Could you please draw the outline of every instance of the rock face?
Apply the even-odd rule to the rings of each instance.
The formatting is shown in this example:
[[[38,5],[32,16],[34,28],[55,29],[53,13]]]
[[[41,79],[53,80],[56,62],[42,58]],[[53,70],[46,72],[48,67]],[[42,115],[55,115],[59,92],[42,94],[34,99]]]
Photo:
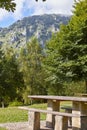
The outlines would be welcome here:
[[[49,14],[51,15],[43,14],[45,15],[40,15],[28,17],[26,17],[21,20],[19,20],[7,28],[0,28],[0,44],[5,43],[15,44],[17,48],[18,47],[19,47],[23,45],[27,42],[28,42],[31,37],[34,36],[38,38],[39,42],[43,45],[44,45],[46,41],[50,39],[52,35],[52,32],[54,32],[54,33],[58,31],[60,26],[60,24],[67,24],[68,20],[69,22],[70,16],[66,16],[54,14]]]

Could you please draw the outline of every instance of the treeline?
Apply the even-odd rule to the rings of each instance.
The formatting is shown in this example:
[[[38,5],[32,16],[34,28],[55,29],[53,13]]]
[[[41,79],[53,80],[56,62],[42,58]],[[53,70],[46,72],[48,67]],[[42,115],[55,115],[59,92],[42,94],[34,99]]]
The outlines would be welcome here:
[[[0,48],[0,97],[1,103],[5,102],[7,105],[14,101],[18,101],[22,102],[25,104],[31,103],[27,97],[29,95],[48,95],[46,94],[55,95],[74,95],[77,93],[87,92],[87,0],[80,0],[80,1],[74,3],[73,15],[71,19],[67,25],[61,25],[60,30],[58,33],[54,34],[53,35],[51,39],[46,43],[46,47],[44,49],[39,43],[36,38],[32,38],[26,45],[20,48],[15,48],[14,45],[10,44],[9,45],[5,44],[1,45]]]
[[[15,100],[15,101],[19,101],[24,103],[25,104],[29,103],[28,102],[27,97],[28,95],[37,94],[47,94],[46,88],[45,79],[46,76],[42,66],[44,58],[45,58],[45,54],[42,47],[41,46],[38,42],[36,38],[32,38],[30,42],[29,42],[24,46],[20,48],[15,48],[15,46],[11,44],[2,44],[0,50],[0,99],[3,104],[4,101],[7,105],[11,102]]]

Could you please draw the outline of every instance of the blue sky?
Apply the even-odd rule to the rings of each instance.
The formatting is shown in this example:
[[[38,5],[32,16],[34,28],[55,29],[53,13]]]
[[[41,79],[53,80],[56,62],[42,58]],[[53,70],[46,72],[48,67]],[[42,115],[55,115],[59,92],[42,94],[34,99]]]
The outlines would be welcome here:
[[[38,0],[38,2],[37,2],[34,0],[15,0],[16,4],[17,4],[16,9],[16,11],[14,13],[10,12],[5,11],[7,10],[0,9],[0,27],[7,27],[12,24],[16,21],[23,18],[24,17],[35,15],[50,14],[54,14],[52,13],[59,14],[68,14],[68,15],[72,13],[73,8],[72,7],[74,3],[74,0],[46,0],[46,2],[42,2],[42,0]]]

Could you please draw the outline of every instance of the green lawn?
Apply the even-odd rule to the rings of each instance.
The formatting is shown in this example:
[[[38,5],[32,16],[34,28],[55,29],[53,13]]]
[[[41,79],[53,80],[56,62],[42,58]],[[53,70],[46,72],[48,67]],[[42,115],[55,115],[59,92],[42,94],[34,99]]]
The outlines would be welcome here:
[[[16,107],[9,107],[7,108],[0,108],[0,123],[13,122],[18,122],[27,121],[28,119],[28,111],[24,110],[21,110]],[[46,104],[37,104],[29,106],[30,107],[38,108],[42,108],[45,109],[46,108]],[[42,113],[41,118],[41,119],[45,119],[45,117]]]
[[[8,129],[4,128],[0,127],[0,130],[6,130]]]
[[[68,101],[62,101],[61,104],[61,106],[72,106],[72,102]]]
[[[26,121],[27,119],[27,111],[24,111],[20,110],[16,107],[11,107],[13,108],[1,108],[0,111],[0,123],[13,122]]]
[[[24,110],[21,110],[16,107],[9,107],[7,108],[0,108],[0,123],[13,122],[18,122],[27,121],[28,119],[28,111]],[[47,104],[35,104],[33,105],[28,106],[30,107],[37,108],[46,109],[47,108]],[[61,106],[71,106],[71,102],[66,102],[68,103],[63,102],[62,101]],[[41,119],[44,120],[46,116],[45,114],[41,114]],[[0,130],[4,130],[2,129],[0,129]]]

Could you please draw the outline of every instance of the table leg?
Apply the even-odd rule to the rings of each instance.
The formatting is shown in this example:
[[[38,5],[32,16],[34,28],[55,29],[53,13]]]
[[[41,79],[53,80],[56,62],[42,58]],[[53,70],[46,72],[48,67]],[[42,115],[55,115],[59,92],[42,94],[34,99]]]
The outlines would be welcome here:
[[[87,103],[79,102],[73,102],[73,108],[72,113],[75,114],[79,114],[80,116],[81,117],[76,118],[78,117],[72,117],[72,130],[87,130],[87,115],[86,117],[87,113]],[[85,116],[81,116],[83,113]]]
[[[29,117],[29,130],[40,130],[40,113],[38,112],[30,112],[28,113]]]
[[[47,105],[47,110],[52,111],[59,111],[60,107],[60,101],[58,101],[48,100]],[[54,128],[55,120],[55,116],[51,114],[47,114],[46,121],[46,126],[49,127]]]
[[[67,130],[68,126],[68,117],[60,116],[56,115],[55,118],[55,126],[54,130]]]

